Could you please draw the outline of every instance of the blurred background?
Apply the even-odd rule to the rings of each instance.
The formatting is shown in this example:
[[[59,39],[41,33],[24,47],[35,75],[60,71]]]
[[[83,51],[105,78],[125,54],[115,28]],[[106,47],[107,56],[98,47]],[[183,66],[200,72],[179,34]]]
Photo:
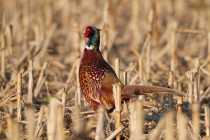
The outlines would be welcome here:
[[[105,59],[114,67],[114,59],[120,58],[120,79],[125,82],[125,72],[127,75],[126,83],[129,85],[137,85],[142,84],[147,85],[168,86],[168,72],[172,72],[176,87],[178,83],[183,83],[183,91],[189,91],[188,84],[197,78],[193,78],[199,70],[199,85],[195,90],[199,92],[199,101],[203,101],[204,98],[209,97],[206,90],[209,89],[210,79],[210,31],[210,0],[100,0],[0,0],[0,47],[1,57],[0,96],[2,100],[0,107],[2,107],[3,116],[10,114],[13,118],[17,117],[13,111],[17,108],[16,104],[16,95],[12,95],[18,91],[17,76],[18,72],[22,76],[21,87],[21,96],[20,100],[29,103],[33,103],[37,108],[36,113],[40,111],[41,106],[47,105],[51,96],[62,101],[64,91],[67,96],[65,101],[67,107],[72,108],[77,102],[82,108],[89,106],[82,96],[79,88],[78,77],[77,73],[82,52],[85,47],[85,39],[83,34],[86,26],[94,26],[101,29],[101,42],[100,49]],[[7,123],[1,121],[1,128],[2,138],[6,138],[4,127]],[[71,132],[70,122],[65,124],[69,124],[65,126],[66,133]],[[7,138],[11,132],[7,132]]]
[[[122,59],[122,68],[125,69],[130,62],[134,62],[141,58],[145,60],[146,50],[149,42],[151,48],[151,52],[150,57],[152,62],[151,67],[156,70],[160,67],[169,70],[171,62],[170,57],[171,30],[176,30],[175,41],[175,54],[178,60],[175,67],[180,69],[178,72],[184,72],[191,67],[180,67],[189,62],[191,58],[195,58],[206,59],[208,54],[207,48],[208,42],[207,36],[209,19],[209,0],[203,0],[199,1],[193,0],[188,0],[184,1],[180,0],[165,0],[157,1],[151,0],[147,1],[135,0],[111,1],[107,0],[103,1],[90,0],[86,1],[80,0],[76,1],[72,0],[63,0],[57,1],[51,0],[39,1],[21,0],[17,1],[7,0],[1,0],[1,12],[4,16],[1,16],[1,30],[8,33],[10,27],[12,31],[11,34],[12,41],[7,50],[7,62],[20,63],[17,65],[13,65],[13,67],[20,67],[22,61],[35,57],[38,52],[43,49],[44,51],[39,59],[34,62],[36,68],[46,61],[51,61],[61,63],[64,69],[69,69],[71,65],[76,59],[80,57],[80,52],[83,50],[85,42],[83,34],[85,27],[89,25],[102,29],[101,36],[101,47],[102,52],[107,52],[104,57],[109,61],[113,58],[118,58]],[[55,74],[65,74],[62,72],[55,72]],[[25,57],[20,60],[20,56]],[[27,50],[30,53],[26,54]],[[161,65],[158,64],[162,61]]]

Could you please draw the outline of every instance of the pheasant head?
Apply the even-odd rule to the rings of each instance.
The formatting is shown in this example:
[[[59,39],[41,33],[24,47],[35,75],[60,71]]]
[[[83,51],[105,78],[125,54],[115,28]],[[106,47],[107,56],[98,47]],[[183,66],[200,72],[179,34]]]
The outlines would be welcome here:
[[[86,49],[91,50],[99,50],[100,40],[100,29],[90,26],[87,26],[85,32],[85,36],[88,40],[86,45]]]

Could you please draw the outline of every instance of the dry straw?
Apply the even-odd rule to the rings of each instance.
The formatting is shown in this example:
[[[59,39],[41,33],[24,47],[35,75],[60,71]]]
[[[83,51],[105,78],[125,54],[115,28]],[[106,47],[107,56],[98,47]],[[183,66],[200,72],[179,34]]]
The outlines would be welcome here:
[[[174,115],[172,112],[169,112],[165,114],[165,139],[168,140],[174,140],[175,136],[174,127],[174,117],[173,119]]]
[[[140,10],[139,4],[140,5],[138,0],[132,0],[132,12],[130,25],[132,40],[131,39],[132,43],[132,48],[138,49],[137,48],[139,47],[140,41],[140,35],[138,31],[139,31],[139,24],[140,20],[139,16],[140,18],[139,14]]]
[[[66,82],[65,88],[67,88],[69,83],[70,83],[72,79],[75,75],[76,70],[77,66],[76,68],[78,62],[76,62],[78,61],[74,62],[69,73],[68,78]]]
[[[174,72],[175,72],[177,66],[176,65],[177,61],[176,50],[177,46],[176,48],[176,31],[177,25],[176,21],[172,21],[171,24],[171,34],[170,39],[171,53],[170,51],[171,55],[171,66],[170,70]]]
[[[123,81],[124,85],[127,85],[128,82],[127,77],[127,72],[126,70],[123,74],[124,79],[123,77],[124,83]]]
[[[181,96],[176,97],[178,98],[177,101],[177,113],[182,113],[183,109],[183,97]],[[178,83],[178,91],[182,92],[182,83]]]
[[[5,56],[6,46],[5,41],[5,37],[3,32],[0,32],[0,42],[1,56],[1,76],[4,78],[6,78],[6,71]]]
[[[20,122],[22,117],[21,108],[22,107],[21,103],[22,89],[22,74],[20,73],[18,73],[17,78],[17,118],[18,122]]]
[[[98,121],[96,129],[95,140],[104,140],[105,139],[104,132],[104,110],[101,106],[98,111]]]
[[[6,67],[5,58],[6,44],[6,40],[4,32],[5,24],[5,15],[1,10],[0,12],[0,43],[1,59],[1,75],[5,80],[6,76]]]
[[[45,112],[46,106],[41,106],[40,111],[38,113],[38,117],[35,130],[35,135],[33,135],[37,138],[41,138],[39,137],[43,134],[44,128],[43,127],[43,123],[44,121],[43,120]]]
[[[45,81],[47,76],[46,73],[46,71],[48,67],[49,63],[47,62],[45,62],[43,66],[39,76],[38,81],[34,90],[34,97],[36,98],[38,95],[41,89],[41,88]]]
[[[196,58],[194,61],[194,70],[193,68],[194,75],[194,79],[193,84],[194,90],[193,88],[194,92],[194,102],[197,102],[198,101],[200,97],[199,98],[200,94],[199,92],[200,90],[200,59]]]
[[[109,30],[108,25],[109,27],[108,22],[108,18],[109,10],[108,12],[109,8],[109,2],[111,1],[107,0],[105,4],[103,16],[103,21],[102,36],[102,41],[101,45],[102,44],[101,46],[104,48],[103,55],[105,60],[108,61],[108,49],[109,47],[108,44],[109,46],[108,42],[109,38],[108,33],[108,28]]]
[[[106,140],[110,140],[114,139],[114,137],[122,131],[125,127],[123,126],[121,126],[117,129],[111,134],[106,138]]]
[[[54,98],[53,97],[50,99],[50,103],[47,114],[47,132],[48,138],[49,140],[60,139],[64,139],[64,132],[63,127],[64,127],[63,123],[63,119],[64,115],[63,112],[63,108],[61,104],[61,102],[60,102]]]
[[[35,119],[35,115],[34,108],[32,106],[28,106],[26,109],[27,124],[28,135],[28,139],[33,140],[37,139],[36,138],[35,133],[35,122],[36,124]]]
[[[7,128],[8,126],[7,130],[6,135],[8,139],[9,140],[19,140],[20,138],[18,137],[20,137],[19,133],[20,135],[19,131],[20,132],[18,127],[19,127],[18,123],[9,116],[8,115],[6,120],[7,122]]]
[[[193,103],[192,106],[192,116],[193,130],[193,140],[197,140],[201,137],[199,136],[200,132],[200,104],[196,102],[197,103]]]
[[[115,129],[118,129],[121,125],[121,84],[114,84],[113,86],[113,90],[115,102]],[[120,136],[119,133],[116,137],[116,140],[120,140]]]
[[[143,66],[143,59],[141,57],[139,60],[139,78],[142,83],[143,79],[143,69],[144,71]]]
[[[210,107],[207,105],[204,106],[205,116],[205,122],[206,132],[206,136],[209,137],[210,135]]]
[[[67,91],[64,87],[62,97],[62,104],[65,109],[66,103],[66,101]]]
[[[208,37],[207,35],[208,39],[208,54],[207,61],[210,62],[210,32],[208,32]],[[210,63],[208,63],[208,71],[210,71]]]
[[[83,122],[81,118],[80,109],[78,105],[76,105],[75,108],[73,116],[72,115],[73,119],[72,117],[74,127],[73,127],[75,132],[78,133],[81,131],[82,131],[83,127],[82,129],[83,123]]]
[[[142,101],[138,100],[130,104],[129,109],[130,107],[130,119],[129,117],[130,123],[130,140],[143,139],[144,139],[143,134],[143,126],[144,122],[143,115],[143,111],[142,106],[143,108]]]
[[[80,59],[76,60],[76,74],[77,88],[75,96],[75,103],[76,105],[80,105],[81,107],[81,100],[82,96],[81,98],[82,95],[79,82],[79,72],[80,60],[78,60]]]
[[[188,91],[188,102],[192,104],[193,98],[193,72],[192,71],[188,71],[188,73],[187,73],[189,78]]]
[[[57,110],[57,121],[56,119],[57,122],[56,127],[57,125],[56,132],[57,130],[57,134],[55,138],[55,139],[62,140],[66,139],[65,138],[64,131],[64,106],[63,106],[60,104],[59,103]]]
[[[28,101],[31,105],[33,102],[33,85],[34,87],[33,80],[33,61],[31,60],[29,61],[28,76]]]
[[[173,71],[169,71],[168,76],[168,87],[173,89],[174,85],[174,75]],[[168,93],[168,97],[169,107],[172,108],[173,108],[173,94],[172,93]]]
[[[180,112],[177,114],[177,123],[178,137],[179,140],[186,140],[187,138],[187,130],[186,132],[187,128],[187,120],[185,115]]]
[[[151,78],[151,40],[149,40],[147,45],[146,48],[146,74],[147,80],[150,80]],[[150,36],[149,38],[151,38]]]

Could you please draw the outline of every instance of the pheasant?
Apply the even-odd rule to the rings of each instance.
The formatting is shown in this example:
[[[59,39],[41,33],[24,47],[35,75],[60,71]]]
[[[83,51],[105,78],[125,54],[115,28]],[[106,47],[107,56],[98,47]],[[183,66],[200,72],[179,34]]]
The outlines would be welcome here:
[[[81,90],[84,96],[90,105],[95,111],[101,106],[105,108],[108,111],[114,108],[114,100],[113,93],[112,88],[113,90],[113,85],[117,83],[121,83],[122,92],[121,95],[122,100],[127,99],[128,99],[134,96],[139,95],[146,93],[163,92],[171,92],[179,94],[181,94],[180,92],[172,89],[160,87],[152,86],[126,86],[122,84],[122,83],[117,76],[114,70],[104,59],[99,49],[100,43],[100,29],[91,26],[87,26],[85,32],[85,36],[88,40],[84,49],[79,69],[79,80],[81,88]]]

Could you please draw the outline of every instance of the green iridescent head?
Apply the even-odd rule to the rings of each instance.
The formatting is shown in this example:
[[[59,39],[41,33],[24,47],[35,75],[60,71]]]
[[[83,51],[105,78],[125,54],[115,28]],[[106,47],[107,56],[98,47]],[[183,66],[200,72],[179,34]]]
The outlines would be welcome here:
[[[88,40],[86,45],[86,49],[90,50],[94,50],[93,49],[97,50],[99,49],[100,41],[100,29],[96,28],[92,26],[87,26],[85,32],[85,36]]]

